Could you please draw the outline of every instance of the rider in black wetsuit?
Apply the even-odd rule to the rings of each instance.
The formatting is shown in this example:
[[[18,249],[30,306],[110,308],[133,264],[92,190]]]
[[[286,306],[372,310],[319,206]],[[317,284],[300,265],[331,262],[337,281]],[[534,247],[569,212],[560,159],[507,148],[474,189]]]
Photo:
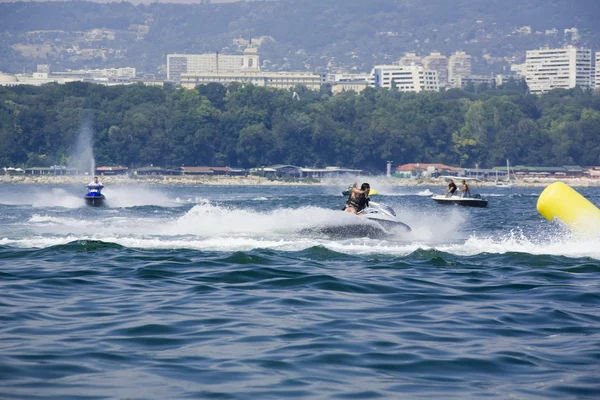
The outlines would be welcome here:
[[[353,188],[348,198],[344,211],[349,212],[357,213],[364,209],[364,208],[368,207],[368,202],[369,200],[368,195],[370,190],[370,186],[368,183],[364,183],[361,185],[361,189]]]

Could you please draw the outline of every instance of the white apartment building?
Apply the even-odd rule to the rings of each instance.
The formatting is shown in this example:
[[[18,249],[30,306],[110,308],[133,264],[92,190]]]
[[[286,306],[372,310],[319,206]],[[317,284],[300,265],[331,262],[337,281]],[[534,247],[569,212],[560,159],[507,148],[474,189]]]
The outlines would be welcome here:
[[[423,66],[423,62],[420,56],[417,56],[416,53],[406,53],[403,57],[399,59],[398,64],[401,66],[411,66],[415,65],[419,66]]]
[[[210,83],[219,83],[225,85],[234,82],[242,82],[251,83],[257,86],[263,86],[284,89],[293,88],[300,85],[312,90],[319,90],[321,86],[322,77],[318,74],[299,72],[263,72],[241,71],[237,73],[207,73],[181,74],[181,83],[182,87],[191,89],[198,85]]]
[[[440,53],[438,52],[431,52],[430,55],[423,57],[423,64],[424,68],[430,70],[434,70],[438,72],[438,76],[439,82],[441,86],[445,86],[448,82],[448,58]]]
[[[586,87],[592,87],[592,53],[590,49],[578,48],[571,46],[565,48],[551,49],[545,48],[537,50],[531,50],[526,52],[526,66],[525,77],[531,93],[542,93],[557,88],[573,88],[577,86]]]
[[[471,60],[471,56],[463,52],[456,52],[449,57],[448,70],[448,80],[450,84],[454,87],[461,87],[457,82],[457,77],[459,76],[463,78],[468,78],[472,75]]]
[[[249,45],[245,50],[243,55],[223,55],[218,53],[204,54],[171,54],[167,55],[167,79],[179,82],[182,74],[217,74],[221,73],[234,74],[244,71],[252,71],[256,72],[260,71],[259,59],[257,49]]]
[[[596,52],[595,55],[595,73],[594,80],[595,82],[594,87],[598,89],[600,89],[600,52]]]
[[[511,72],[517,77],[522,78],[526,77],[526,65],[527,64],[524,63],[520,64],[511,64],[510,67]]]
[[[369,81],[370,85],[374,87],[381,87],[390,89],[395,88],[400,91],[418,92],[423,91],[439,91],[440,88],[438,75],[437,71],[429,70],[421,66],[380,65],[373,68]]]
[[[342,82],[350,82],[367,81],[370,75],[367,73],[328,73],[323,76],[323,83],[330,84],[336,84]]]

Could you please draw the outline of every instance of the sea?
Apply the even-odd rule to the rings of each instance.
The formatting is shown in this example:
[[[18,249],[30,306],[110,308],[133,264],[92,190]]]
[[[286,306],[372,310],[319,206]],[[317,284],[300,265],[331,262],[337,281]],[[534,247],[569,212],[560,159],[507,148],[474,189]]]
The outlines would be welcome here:
[[[346,199],[340,194],[351,182],[320,186],[206,186],[126,185],[105,187],[106,206],[92,207],[84,205],[85,186],[0,184],[0,399],[596,399],[600,398],[600,236],[573,234],[559,224],[545,220],[535,208],[543,187],[470,188],[490,201],[487,209],[439,205],[430,198],[445,188],[386,186],[384,180],[370,184],[379,193],[371,199],[389,205],[412,230],[371,235],[353,227],[359,217],[340,211]],[[577,188],[589,201],[600,205],[600,188]],[[350,227],[340,233],[321,228],[334,225]]]

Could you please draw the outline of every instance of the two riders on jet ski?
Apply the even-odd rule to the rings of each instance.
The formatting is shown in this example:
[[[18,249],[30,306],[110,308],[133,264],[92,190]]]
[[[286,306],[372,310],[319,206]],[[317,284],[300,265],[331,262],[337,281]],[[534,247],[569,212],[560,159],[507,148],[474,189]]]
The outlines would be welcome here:
[[[359,190],[356,184],[351,188],[349,190],[349,194],[344,211],[353,213],[357,214],[364,209],[369,206],[369,197],[370,187],[369,183],[363,183]]]

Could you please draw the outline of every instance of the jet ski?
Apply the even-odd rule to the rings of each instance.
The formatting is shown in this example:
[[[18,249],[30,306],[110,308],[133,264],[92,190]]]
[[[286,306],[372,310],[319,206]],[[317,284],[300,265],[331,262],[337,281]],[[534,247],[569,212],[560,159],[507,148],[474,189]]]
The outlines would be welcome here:
[[[330,238],[339,238],[341,239],[359,237],[367,237],[377,239],[384,238],[411,231],[411,227],[402,222],[398,219],[394,210],[387,205],[370,201],[369,206],[355,215],[347,213],[338,223],[322,225],[315,227],[303,230],[304,233],[316,234],[323,234]]]
[[[377,202],[369,201],[369,206],[357,213],[357,215],[365,218],[378,224],[383,228],[387,230],[400,228],[408,233],[412,230],[409,226],[398,219],[394,210],[390,206]]]
[[[89,185],[91,186],[87,186],[88,191],[84,198],[87,205],[94,206],[102,206],[106,200],[105,196],[101,192],[104,186]]]

